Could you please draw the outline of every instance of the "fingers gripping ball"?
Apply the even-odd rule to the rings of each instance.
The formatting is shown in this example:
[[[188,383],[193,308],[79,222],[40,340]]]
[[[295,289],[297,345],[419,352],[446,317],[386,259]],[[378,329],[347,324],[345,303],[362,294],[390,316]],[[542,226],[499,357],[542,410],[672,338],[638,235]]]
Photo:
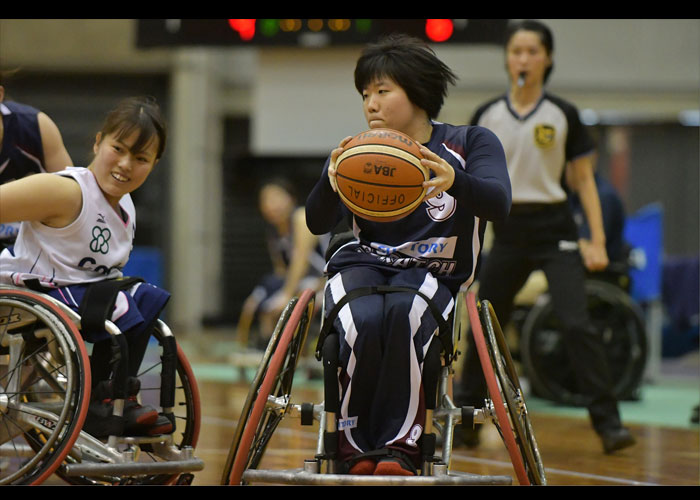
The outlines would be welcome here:
[[[339,196],[348,209],[358,216],[372,221],[387,222],[400,219],[408,215],[421,204],[426,191],[422,184],[430,178],[430,171],[419,162],[423,158],[418,145],[413,139],[398,131],[387,129],[373,129],[361,133],[352,138],[336,161],[336,178]]]

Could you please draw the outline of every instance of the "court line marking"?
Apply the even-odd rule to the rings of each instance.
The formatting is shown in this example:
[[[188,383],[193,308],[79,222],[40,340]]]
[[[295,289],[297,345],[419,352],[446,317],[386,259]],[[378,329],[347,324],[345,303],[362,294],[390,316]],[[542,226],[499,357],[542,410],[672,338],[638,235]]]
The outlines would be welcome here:
[[[632,486],[660,486],[660,484],[599,475],[559,469],[554,469],[545,467],[545,474],[548,476],[553,474],[569,476],[608,482]],[[490,459],[471,457],[453,451],[452,459],[484,465],[490,465],[509,468],[512,468],[512,463],[508,462]],[[284,435],[307,438],[315,442],[318,437],[318,432],[313,432],[299,431],[292,429],[278,428],[275,432]],[[215,425],[220,425],[226,427],[234,427],[238,424],[236,420],[229,419],[218,417],[211,417],[202,415],[202,420]]]

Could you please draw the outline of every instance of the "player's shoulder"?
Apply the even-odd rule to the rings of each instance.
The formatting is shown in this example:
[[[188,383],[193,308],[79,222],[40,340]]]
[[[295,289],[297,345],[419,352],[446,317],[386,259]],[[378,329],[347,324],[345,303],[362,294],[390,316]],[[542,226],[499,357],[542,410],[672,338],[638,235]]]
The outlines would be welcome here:
[[[6,108],[5,113],[9,112],[17,116],[21,116],[36,117],[41,111],[32,106],[14,101],[5,101],[1,104]]]
[[[501,94],[487,100],[478,106],[474,112],[471,119],[469,122],[471,125],[478,124],[482,117],[487,114],[494,111],[500,107],[507,107],[507,99],[505,94]]]
[[[576,105],[566,99],[548,92],[545,92],[543,96],[543,101],[548,102],[560,109],[565,115],[570,116],[578,116],[578,109]]]

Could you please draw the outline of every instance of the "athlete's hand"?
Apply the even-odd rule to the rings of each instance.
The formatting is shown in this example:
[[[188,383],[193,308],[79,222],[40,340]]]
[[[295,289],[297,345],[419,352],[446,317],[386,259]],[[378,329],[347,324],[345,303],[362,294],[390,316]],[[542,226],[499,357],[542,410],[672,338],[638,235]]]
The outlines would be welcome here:
[[[424,157],[421,161],[422,165],[430,169],[436,176],[422,184],[428,189],[424,200],[436,197],[441,193],[448,190],[454,184],[455,173],[453,167],[443,159],[422,145],[420,149]]]
[[[328,175],[329,181],[334,192],[337,192],[336,167],[336,161],[340,154],[344,151],[344,147],[352,138],[352,136],[348,136],[341,141],[338,147],[331,152],[331,157],[328,170]]]
[[[579,243],[580,252],[585,266],[589,271],[601,271],[607,268],[609,264],[609,260],[606,249],[604,244],[596,243],[590,240],[580,238]]]

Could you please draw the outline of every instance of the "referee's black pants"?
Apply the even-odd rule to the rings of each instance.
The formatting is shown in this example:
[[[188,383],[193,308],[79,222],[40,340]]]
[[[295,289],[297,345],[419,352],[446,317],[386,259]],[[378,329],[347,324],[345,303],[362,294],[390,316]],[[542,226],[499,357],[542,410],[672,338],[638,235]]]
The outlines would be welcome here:
[[[494,244],[486,259],[479,277],[479,299],[490,301],[500,324],[505,326],[510,319],[516,295],[526,282],[532,271],[541,269],[546,276],[555,313],[563,328],[565,347],[574,370],[581,393],[592,398],[588,408],[593,427],[599,433],[621,426],[617,402],[612,392],[611,377],[600,334],[593,326],[588,315],[584,288],[585,270],[575,239],[553,241],[550,237],[558,235],[557,229],[550,226],[548,233],[530,233],[529,241],[520,240],[511,230],[505,242],[500,239],[497,229]],[[481,407],[487,394],[485,382],[474,343],[473,337],[470,332],[458,403]],[[538,226],[537,217],[521,217],[510,215],[505,229],[516,227],[519,234],[529,226],[530,230],[543,230]],[[550,225],[552,221],[549,214],[541,216],[541,220],[549,219]],[[569,231],[561,231],[560,235],[573,236]]]

